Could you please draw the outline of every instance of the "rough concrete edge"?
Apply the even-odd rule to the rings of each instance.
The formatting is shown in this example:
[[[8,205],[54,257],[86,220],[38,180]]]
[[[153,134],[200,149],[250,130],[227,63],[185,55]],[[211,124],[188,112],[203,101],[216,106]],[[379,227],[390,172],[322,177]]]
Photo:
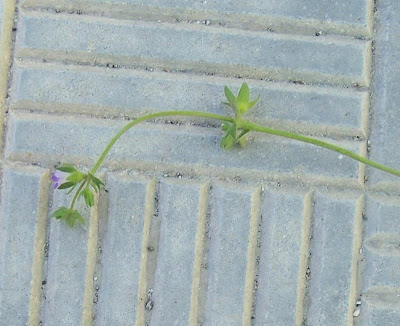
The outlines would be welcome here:
[[[42,290],[42,283],[44,272],[45,246],[46,241],[48,208],[50,188],[50,171],[46,170],[40,178],[39,193],[39,202],[37,216],[37,221],[35,233],[34,248],[34,254],[32,266],[32,271],[31,288],[29,308],[29,318],[28,325],[35,326],[40,324]]]
[[[148,246],[150,242],[151,238],[151,230],[153,217],[156,212],[157,200],[157,194],[158,180],[154,177],[146,186],[145,210],[145,214],[143,228],[143,233],[141,255],[140,269],[138,281],[139,281],[138,296],[137,300],[138,300],[136,312],[136,326],[142,326],[146,324],[146,314],[145,307],[147,295],[148,277],[148,263],[149,259],[148,254]]]
[[[295,322],[295,326],[301,326],[303,325],[306,312],[307,300],[306,296],[308,282],[306,277],[310,259],[310,244],[312,224],[312,219],[314,211],[314,191],[309,191],[304,198],[303,217],[302,229],[301,242],[300,257],[299,268],[298,283],[297,292]]]
[[[16,0],[4,0],[5,7],[4,5],[3,19],[1,29],[0,56],[0,135],[3,135],[3,131],[4,129],[3,124],[4,118],[7,93],[8,89],[9,73],[11,65],[13,32],[14,21],[14,17],[16,9]],[[3,138],[1,138],[0,142],[0,154],[2,154],[3,148]]]
[[[356,305],[357,298],[360,294],[360,282],[361,284],[359,269],[360,254],[360,250],[362,246],[363,238],[363,214],[365,207],[366,196],[362,195],[356,202],[355,217],[354,229],[353,234],[353,241],[351,271],[351,280],[349,292],[348,309],[348,313],[347,326],[354,326],[354,318],[353,313],[355,309]]]
[[[261,200],[262,190],[260,185],[252,194],[251,202],[250,223],[248,244],[247,261],[247,267],[245,281],[245,289],[243,307],[243,314],[242,325],[251,325],[252,321],[253,313],[253,300],[255,299],[253,294],[255,290],[255,283],[257,271],[257,260],[258,252],[257,254],[258,236],[258,227],[260,222],[261,214]]]
[[[205,245],[206,229],[206,225],[207,215],[210,197],[210,182],[207,182],[201,186],[199,200],[198,205],[197,228],[195,244],[195,253],[193,269],[193,277],[192,288],[191,303],[189,321],[190,326],[198,326],[200,303],[200,287],[202,286],[201,281],[202,265]]]
[[[98,248],[99,228],[99,215],[98,211],[99,205],[99,195],[100,194],[96,193],[95,201],[95,205],[91,208],[89,230],[87,245],[87,255],[85,275],[85,283],[83,303],[82,314],[82,326],[92,325],[93,321],[94,302],[93,301],[95,292],[93,280],[94,276],[97,259]]]

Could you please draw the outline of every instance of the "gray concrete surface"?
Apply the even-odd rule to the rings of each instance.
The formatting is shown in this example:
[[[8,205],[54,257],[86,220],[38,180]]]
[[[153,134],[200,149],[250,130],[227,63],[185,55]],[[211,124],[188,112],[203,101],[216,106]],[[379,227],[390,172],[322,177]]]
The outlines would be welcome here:
[[[388,326],[400,324],[399,200],[400,188],[398,179],[321,148],[270,136],[250,135],[247,148],[227,152],[219,149],[220,131],[218,122],[187,118],[174,118],[148,122],[134,128],[115,145],[99,173],[107,185],[91,212],[79,205],[86,218],[86,225],[73,229],[48,217],[58,206],[67,204],[71,197],[52,189],[50,173],[59,162],[69,162],[89,169],[114,133],[131,119],[150,112],[175,109],[230,114],[229,109],[222,105],[224,84],[237,91],[244,80],[249,84],[254,95],[261,94],[261,102],[247,115],[250,120],[318,137],[394,167],[400,167],[398,125],[400,114],[400,4],[396,0],[318,1],[155,1],[116,0],[104,1],[25,0],[18,3],[13,26],[8,21],[14,14],[13,5],[4,6],[1,42],[1,83],[8,83],[7,94],[0,100],[4,128],[1,158],[0,235],[0,325],[135,325],[168,326],[173,325]],[[7,55],[12,58],[8,72]]]

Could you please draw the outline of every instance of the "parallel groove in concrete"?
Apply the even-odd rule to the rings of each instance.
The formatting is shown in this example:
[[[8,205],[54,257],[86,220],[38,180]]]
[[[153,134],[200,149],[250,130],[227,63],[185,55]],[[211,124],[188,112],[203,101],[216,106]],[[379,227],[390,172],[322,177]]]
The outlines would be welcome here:
[[[83,62],[100,62],[113,60],[117,63],[134,64],[152,64],[169,69],[190,70],[233,75],[238,74],[260,78],[276,78],[286,80],[298,80],[346,85],[357,83],[364,86],[369,84],[369,75],[367,70],[370,60],[370,42],[366,41],[330,38],[322,41],[315,37],[276,35],[264,33],[186,25],[178,27],[173,24],[157,24],[141,22],[131,23],[111,19],[62,15],[51,15],[39,13],[25,13],[20,16],[19,27],[22,31],[17,38],[17,55],[37,58],[66,60],[71,59]],[[167,43],[164,36],[166,32],[170,36]],[[301,59],[296,55],[299,51],[303,53]],[[173,45],[180,43],[179,49]],[[79,42],[75,37],[79,33]],[[246,47],[246,51],[241,51],[242,47]],[[282,55],[276,56],[276,51]]]
[[[199,197],[198,208],[197,229],[195,243],[196,241],[194,259],[192,288],[190,313],[189,326],[197,326],[199,321],[202,308],[201,306],[202,300],[201,296],[202,292],[201,290],[204,285],[202,281],[204,265],[205,245],[206,245],[207,219],[210,196],[210,184],[208,183],[203,184],[200,190]]]
[[[226,84],[236,92],[241,83],[233,79],[199,76],[194,81],[192,75],[133,71],[122,69],[114,70],[91,67],[78,67],[48,64],[33,64],[17,61],[15,65],[12,100],[10,104],[12,109],[30,109],[63,112],[67,111],[100,115],[125,115],[131,117],[136,117],[149,112],[175,109],[180,110],[193,110],[231,114],[231,109],[222,104],[223,97],[221,92]],[[363,138],[366,131],[363,120],[369,104],[369,96],[367,92],[355,92],[344,89],[250,81],[253,97],[260,95],[262,101],[246,115],[248,119],[274,126],[286,128],[304,133],[328,134],[334,137],[358,137]],[[157,95],[153,92],[157,88]]]
[[[259,135],[250,142],[248,148],[221,152],[219,147],[220,131],[210,130],[204,128],[192,126],[178,126],[147,124],[136,126],[110,151],[110,158],[119,162],[130,162],[132,167],[144,162],[156,162],[175,165],[177,171],[185,166],[191,166],[201,170],[204,166],[212,168],[236,168],[239,172],[244,165],[247,172],[251,171],[262,174],[266,170],[285,175],[289,174],[345,178],[354,181],[358,181],[358,163],[346,157],[340,159],[337,153],[311,145],[276,137],[271,137]],[[105,145],[122,126],[122,122],[115,122],[93,119],[86,119],[64,118],[62,122],[56,118],[43,115],[19,114],[10,115],[6,158],[30,159],[36,155],[42,158],[56,155],[63,160],[84,155],[93,161],[102,151]],[[342,141],[337,143],[353,151],[358,152],[360,144]],[[40,141],[45,138],[50,138],[46,144]],[[291,157],[291,161],[282,161],[286,157]],[[182,153],[192,153],[183,157]],[[158,136],[163,132],[163,137]]]
[[[83,303],[82,314],[82,324],[83,326],[92,324],[94,318],[95,288],[95,284],[94,279],[97,256],[98,250],[99,216],[98,197],[98,193],[95,196],[95,204],[92,208],[90,212],[89,221],[88,239],[87,246],[87,255],[85,273],[85,283]]]
[[[307,287],[308,283],[307,276],[307,271],[310,260],[311,253],[310,252],[310,242],[312,235],[313,216],[314,196],[314,192],[312,191],[306,194],[304,198],[303,209],[303,213],[302,232],[301,239],[300,258],[299,265],[296,307],[296,315],[295,326],[302,326],[305,318],[306,308],[308,302],[307,293]]]
[[[47,234],[47,222],[50,187],[50,175],[48,170],[42,174],[40,181],[38,211],[38,215],[35,233],[34,254],[32,265],[32,270],[31,291],[29,313],[29,325],[37,325],[40,321],[42,298],[42,282],[44,274],[45,246]]]
[[[351,3],[352,9],[347,8],[350,3],[346,2],[346,8],[341,10],[340,2],[331,3],[336,8],[331,13],[336,17],[328,17],[327,3],[317,1],[301,8],[300,4],[295,8],[291,2],[289,11],[284,1],[277,2],[269,1],[249,1],[245,4],[235,2],[224,5],[224,3],[203,1],[198,3],[181,1],[172,3],[155,1],[115,1],[111,4],[102,1],[30,0],[26,0],[22,2],[24,8],[32,8],[46,10],[57,10],[63,12],[77,12],[81,14],[98,15],[123,19],[160,20],[173,22],[188,21],[205,23],[252,30],[267,30],[272,32],[314,35],[319,32],[360,37],[370,37],[372,30],[372,16],[373,0],[362,1],[358,0]]]
[[[255,317],[255,311],[256,299],[255,295],[256,291],[256,281],[258,269],[257,263],[258,259],[258,236],[261,219],[261,204],[262,188],[260,186],[252,193],[251,204],[250,223],[247,256],[246,285],[245,284],[244,304],[242,325],[251,325],[252,321]]]

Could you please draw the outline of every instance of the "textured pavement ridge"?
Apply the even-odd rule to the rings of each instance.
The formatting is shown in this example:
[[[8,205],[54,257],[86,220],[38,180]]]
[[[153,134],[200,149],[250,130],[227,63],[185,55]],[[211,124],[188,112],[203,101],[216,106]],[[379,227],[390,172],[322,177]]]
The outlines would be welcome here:
[[[146,122],[134,128],[115,145],[100,172],[108,190],[100,193],[91,212],[81,206],[87,221],[85,226],[73,229],[48,217],[58,206],[68,204],[70,197],[52,189],[50,173],[59,162],[69,162],[89,169],[110,139],[127,121],[146,113],[167,110],[197,110],[229,115],[229,110],[222,105],[224,84],[237,91],[244,80],[250,85],[253,95],[261,94],[261,101],[248,115],[249,120],[309,135],[328,141],[395,168],[399,167],[400,75],[400,2],[394,0],[280,1],[240,1],[34,0],[0,1],[0,104],[2,124],[0,215],[0,326],[19,325],[122,325],[153,326],[188,325],[345,326],[400,325],[400,275],[399,182],[397,178],[321,148],[267,135],[250,135],[247,148],[225,152],[218,147],[221,134],[218,122],[201,119],[175,118]]]

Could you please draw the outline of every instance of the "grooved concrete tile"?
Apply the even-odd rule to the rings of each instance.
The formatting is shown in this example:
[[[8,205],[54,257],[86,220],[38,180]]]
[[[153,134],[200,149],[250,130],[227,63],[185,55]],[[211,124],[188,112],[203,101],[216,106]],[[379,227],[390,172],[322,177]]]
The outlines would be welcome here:
[[[115,175],[107,175],[107,188],[109,195],[107,199],[109,211],[102,213],[103,233],[101,244],[100,264],[101,276],[96,284],[99,288],[95,324],[100,325],[134,325],[138,300],[138,289],[142,244],[145,207],[146,187],[148,181],[136,178],[132,178]]]
[[[59,205],[68,205],[70,198],[49,188],[49,169],[60,160],[90,166],[117,130],[127,123],[121,116],[133,117],[158,110],[189,109],[229,114],[229,109],[221,105],[224,84],[237,91],[244,78],[262,101],[248,116],[254,121],[331,139],[352,151],[395,167],[400,160],[397,152],[400,72],[400,4],[396,0],[272,1],[250,0],[244,1],[126,0],[20,0],[16,14],[15,44],[10,44],[13,60],[6,108],[0,208],[0,325],[150,325],[259,325],[356,326],[400,324],[398,197],[387,185],[395,178],[371,169],[364,179],[364,169],[357,163],[325,149],[262,134],[250,139],[248,147],[227,152],[218,148],[222,132],[203,119],[195,126],[187,119],[179,123],[150,122],[134,128],[116,144],[105,163],[107,188],[92,211],[83,209],[87,224],[71,230],[47,216]],[[157,181],[154,177],[167,172],[171,176]],[[0,21],[4,2],[0,1]],[[366,151],[368,137],[371,151]]]
[[[215,130],[187,125],[179,127],[166,125],[146,124],[135,127],[117,143],[108,156],[120,164],[134,166],[145,163],[173,165],[180,168],[190,167],[200,170],[207,168],[229,168],[261,174],[265,171],[283,174],[306,175],[346,178],[356,181],[358,174],[358,163],[345,157],[341,159],[338,154],[328,150],[299,142],[285,140],[278,137],[266,137],[259,135],[244,149],[237,148],[232,151],[222,151],[219,146],[221,134],[220,130]],[[98,119],[71,118],[63,117],[62,119],[43,115],[15,114],[10,116],[7,142],[6,157],[14,159],[35,159],[40,160],[50,156],[57,160],[65,160],[69,157],[88,157],[91,163],[101,153],[108,142],[114,135],[126,122],[115,122]],[[359,144],[350,142],[337,142],[343,146],[357,153]],[[40,140],[49,139],[45,143]]]
[[[357,232],[361,232],[360,220],[362,216],[357,216],[356,207],[356,199],[328,197],[317,192],[315,198],[313,221],[312,239],[310,263],[309,306],[307,313],[307,324],[311,326],[318,325],[346,325],[348,320],[352,320],[352,311],[349,317],[349,304],[352,305],[356,302],[349,302],[355,290],[354,284],[355,280],[352,276],[352,268],[356,261],[354,255],[358,254],[359,248],[353,250],[353,242]]]
[[[344,0],[332,2],[311,0],[305,3],[299,2],[294,3],[289,0],[274,0],[270,1],[256,0],[251,0],[243,2],[206,1],[197,1],[176,0],[172,1],[156,0],[145,1],[139,0],[113,0],[114,3],[121,3],[178,10],[182,9],[187,10],[197,10],[216,11],[222,14],[227,12],[234,14],[249,14],[271,16],[288,16],[297,19],[309,19],[344,22],[351,24],[359,24],[366,23],[366,9],[368,1],[364,0],[356,0],[349,3]],[[92,2],[96,3],[100,0],[87,0],[88,3]]]
[[[43,325],[78,325],[82,323],[85,286],[87,286],[85,279],[85,274],[87,257],[88,229],[88,218],[89,212],[81,204],[76,207],[86,218],[86,224],[83,226],[78,226],[74,228],[69,228],[65,223],[61,223],[53,218],[50,221],[48,243],[48,256],[45,269],[46,281],[43,293],[44,293],[42,316]],[[55,191],[50,211],[51,212],[62,206],[69,206],[71,198],[66,196],[65,192]]]
[[[374,75],[372,105],[373,103],[373,115],[371,120],[370,149],[370,158],[395,168],[400,168],[400,152],[398,149],[400,145],[400,131],[399,127],[400,115],[399,107],[400,105],[400,90],[399,92],[400,78],[400,2],[396,1],[385,0],[380,2],[376,14],[376,34],[374,58]],[[398,179],[374,169],[371,169],[369,178],[371,185],[378,182],[397,181]]]
[[[369,11],[372,3],[368,0],[355,0],[350,3],[343,0],[333,2],[311,0],[307,2],[294,3],[288,0],[277,1],[249,0],[245,2],[207,1],[194,1],[176,0],[172,1],[154,0],[149,1],[135,0],[115,0],[108,2],[111,8],[125,8],[125,12],[118,12],[122,16],[126,11],[138,13],[139,17],[151,14],[162,19],[165,15],[174,16],[181,20],[185,18],[198,19],[208,19],[220,21],[235,21],[243,23],[249,23],[255,21],[260,24],[274,22],[274,26],[291,21],[318,27],[317,23],[333,24],[339,33],[345,27],[359,31],[366,28],[371,22],[372,17]],[[98,0],[75,1],[57,0],[26,0],[22,2],[27,6],[32,6],[64,8],[71,8],[78,7],[84,10],[95,8],[102,13],[106,5],[104,1]]]
[[[210,203],[209,245],[207,263],[207,291],[203,325],[240,325],[245,305],[251,303],[244,300],[247,264],[252,264],[256,263],[248,260],[248,245],[250,230],[251,202],[252,196],[255,189],[231,188],[217,185],[212,188]]]
[[[197,218],[200,212],[204,207],[199,207],[199,200],[201,189],[201,184],[184,181],[180,182],[162,182],[159,191],[158,217],[161,223],[157,257],[157,265],[153,290],[154,306],[150,320],[153,325],[189,325],[189,320],[191,309],[192,285],[194,277],[194,266],[196,243],[196,235],[198,227],[198,222]]]
[[[100,56],[107,57],[108,62],[113,58],[118,62],[142,64],[146,62],[189,70],[196,70],[234,74],[242,71],[246,74],[273,76],[282,79],[298,79],[349,84],[355,83],[367,85],[369,77],[365,69],[369,58],[369,42],[357,40],[338,40],[332,39],[328,42],[313,37],[303,37],[279,36],[267,33],[225,30],[195,26],[178,26],[171,24],[163,24],[139,22],[127,22],[89,17],[76,17],[69,15],[26,14],[21,15],[19,27],[22,31],[18,35],[17,50],[18,56],[51,57],[56,56],[84,61],[102,60]]]
[[[364,273],[364,280],[363,284],[365,292],[374,291],[373,287],[382,286],[394,289],[400,289],[400,275],[398,272],[400,265],[400,229],[392,227],[399,224],[400,219],[398,214],[400,205],[394,201],[383,197],[377,199],[371,198],[367,201],[365,214],[367,219],[365,234],[365,256],[367,262]]]
[[[304,294],[301,289],[305,284],[305,265],[303,266],[304,270],[301,270],[301,260],[309,255],[308,251],[302,252],[303,241],[308,243],[309,237],[303,238],[303,232],[309,232],[310,225],[307,220],[310,216],[304,216],[309,213],[304,211],[305,199],[311,204],[311,197],[305,198],[304,194],[297,194],[265,192],[261,213],[262,218],[261,225],[260,263],[258,269],[258,281],[255,325],[296,325],[296,310],[302,315]]]
[[[224,100],[223,91],[224,85],[228,85],[235,93],[240,87],[241,81],[225,78],[198,77],[194,79],[191,75],[181,74],[162,73],[75,67],[45,64],[29,65],[17,61],[14,77],[12,103],[13,108],[56,110],[75,110],[89,113],[96,112],[101,115],[110,114],[125,114],[136,117],[145,113],[175,109],[205,111],[220,114],[231,114],[231,109],[222,104]],[[306,123],[305,131],[315,128],[319,131],[350,133],[362,133],[362,117],[368,103],[368,93],[336,89],[261,82],[248,80],[253,97],[260,95],[261,100],[258,105],[247,113],[246,118],[259,122],[268,120],[269,124],[273,121],[277,123],[290,122],[300,125]]]
[[[44,218],[43,214],[47,214],[42,207],[43,195],[47,192],[49,176],[43,169],[31,168],[23,168],[4,167],[2,173],[2,189],[0,219],[0,325],[24,325],[28,323],[30,314],[32,314],[32,302],[34,297],[40,296],[33,287],[35,277],[40,279],[41,275],[33,275],[36,251],[34,247],[39,245],[36,239],[39,225],[39,220]],[[44,251],[44,247],[37,249]]]

